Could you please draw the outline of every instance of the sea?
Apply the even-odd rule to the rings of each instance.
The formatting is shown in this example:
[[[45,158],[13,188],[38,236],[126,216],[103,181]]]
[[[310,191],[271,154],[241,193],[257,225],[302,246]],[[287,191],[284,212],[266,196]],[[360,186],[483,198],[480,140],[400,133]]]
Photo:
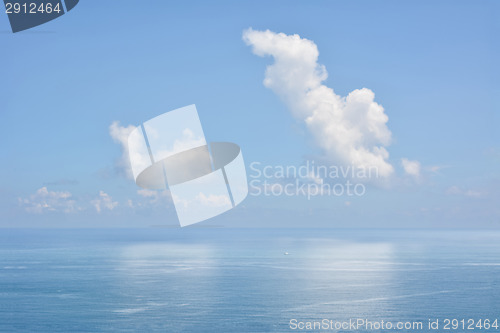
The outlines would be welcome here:
[[[185,228],[158,228],[137,229],[0,229],[0,332],[307,332],[319,331],[346,332],[500,332],[500,232],[488,230],[303,229]]]

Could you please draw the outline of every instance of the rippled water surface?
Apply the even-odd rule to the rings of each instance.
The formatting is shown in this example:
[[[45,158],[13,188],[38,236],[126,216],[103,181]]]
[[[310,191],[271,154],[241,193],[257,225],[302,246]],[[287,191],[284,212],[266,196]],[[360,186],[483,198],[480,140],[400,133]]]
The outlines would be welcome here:
[[[426,328],[428,319],[500,319],[500,233],[490,231],[374,230],[296,229],[235,229],[213,228],[153,229],[89,229],[69,230],[3,229],[0,233],[0,332],[146,332],[151,331],[174,332],[290,332],[290,320],[317,321],[324,319],[343,321],[355,318],[362,318],[373,321],[419,321],[425,323],[421,332],[432,332]]]

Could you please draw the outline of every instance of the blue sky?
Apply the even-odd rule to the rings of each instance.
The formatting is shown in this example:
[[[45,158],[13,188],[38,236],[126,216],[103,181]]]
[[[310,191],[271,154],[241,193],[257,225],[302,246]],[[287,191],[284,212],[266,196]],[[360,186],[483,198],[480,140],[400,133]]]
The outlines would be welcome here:
[[[322,83],[344,97],[355,89],[368,88],[375,93],[374,101],[383,106],[391,136],[387,161],[395,168],[391,179],[383,184],[366,183],[366,194],[360,197],[277,197],[249,196],[242,205],[203,224],[231,226],[404,227],[451,227],[500,228],[500,203],[499,67],[500,5],[495,1],[334,1],[170,2],[118,1],[112,2],[82,1],[73,11],[51,22],[24,32],[11,34],[7,15],[0,15],[1,63],[0,112],[3,128],[0,134],[0,150],[2,154],[0,190],[0,227],[135,227],[177,223],[175,211],[167,195],[147,195],[126,177],[120,162],[122,154],[121,147],[110,135],[110,125],[117,121],[123,126],[136,125],[167,111],[196,103],[207,141],[233,141],[241,146],[246,165],[256,161],[266,165],[301,165],[307,160],[325,155],[324,148],[278,93],[263,85],[266,67],[274,63],[272,56],[258,57],[241,37],[247,28],[299,36],[315,43],[319,52],[318,63],[325,66],[329,77]],[[408,176],[401,164],[402,157],[419,163],[418,177]],[[43,200],[49,207],[34,209]]]

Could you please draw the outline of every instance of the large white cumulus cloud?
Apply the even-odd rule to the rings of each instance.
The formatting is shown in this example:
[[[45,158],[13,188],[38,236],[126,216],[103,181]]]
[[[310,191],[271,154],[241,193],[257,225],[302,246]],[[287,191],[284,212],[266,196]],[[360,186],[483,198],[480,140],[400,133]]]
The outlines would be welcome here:
[[[264,85],[274,91],[287,105],[294,117],[304,123],[318,146],[322,148],[327,158],[332,162],[343,164],[352,165],[359,168],[377,168],[379,177],[389,177],[394,171],[393,166],[388,162],[389,154],[386,148],[391,142],[391,133],[387,126],[388,117],[384,112],[384,108],[374,101],[375,94],[369,89],[365,88],[353,90],[345,97],[337,95],[334,90],[321,83],[326,80],[328,74],[324,66],[317,63],[319,52],[315,43],[298,35],[289,35],[267,31],[258,31],[250,29],[243,32],[243,40],[252,47],[254,53],[259,56],[270,56],[274,57],[274,63],[266,68]]]

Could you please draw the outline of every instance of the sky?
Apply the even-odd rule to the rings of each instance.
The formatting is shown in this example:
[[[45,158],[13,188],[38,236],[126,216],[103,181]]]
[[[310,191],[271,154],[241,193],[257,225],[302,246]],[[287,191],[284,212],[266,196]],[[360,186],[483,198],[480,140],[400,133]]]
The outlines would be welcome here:
[[[264,185],[261,179],[250,184],[250,195],[235,208],[198,226],[255,227],[420,228],[500,228],[500,155],[499,112],[500,4],[496,1],[204,1],[84,1],[62,17],[30,30],[12,34],[6,14],[0,15],[1,62],[0,99],[0,151],[2,155],[0,189],[0,227],[139,227],[179,225],[170,193],[140,189],[131,177],[124,140],[132,128],[167,111],[195,103],[207,142],[230,141],[240,145],[250,183],[261,170],[278,170],[280,166],[295,168],[313,163],[336,168],[376,166],[377,176],[334,178],[310,173],[299,179],[274,173]],[[346,180],[359,185],[358,195],[299,192],[300,184],[345,184]],[[282,191],[289,182],[292,195],[263,195],[264,190]]]

